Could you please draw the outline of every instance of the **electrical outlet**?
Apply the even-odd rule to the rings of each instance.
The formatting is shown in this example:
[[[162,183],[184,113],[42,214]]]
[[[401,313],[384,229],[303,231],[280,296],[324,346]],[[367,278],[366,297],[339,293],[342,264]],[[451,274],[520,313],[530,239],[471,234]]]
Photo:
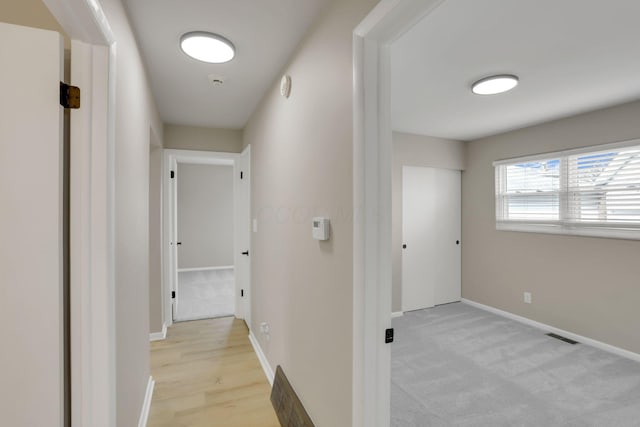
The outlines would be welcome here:
[[[531,304],[532,302],[532,294],[529,292],[524,292],[524,302],[528,304]]]
[[[270,329],[268,323],[264,322],[263,321],[260,325],[260,329],[262,334],[269,335],[270,331]]]

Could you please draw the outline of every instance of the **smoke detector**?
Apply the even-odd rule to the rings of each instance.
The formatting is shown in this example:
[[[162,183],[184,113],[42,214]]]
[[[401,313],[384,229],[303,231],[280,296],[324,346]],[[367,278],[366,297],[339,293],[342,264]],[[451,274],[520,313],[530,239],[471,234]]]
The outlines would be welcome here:
[[[208,77],[209,82],[214,86],[221,86],[224,84],[225,78],[222,76],[214,74],[210,74]]]

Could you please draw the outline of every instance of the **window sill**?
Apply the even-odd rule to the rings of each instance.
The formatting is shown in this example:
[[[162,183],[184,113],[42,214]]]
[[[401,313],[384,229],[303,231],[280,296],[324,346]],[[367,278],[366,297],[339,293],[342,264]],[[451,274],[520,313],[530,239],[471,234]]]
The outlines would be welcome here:
[[[549,234],[575,236],[633,240],[640,240],[640,228],[613,228],[602,226],[579,226],[579,227],[555,223],[553,224],[544,224],[513,222],[496,222],[496,230],[503,231]]]

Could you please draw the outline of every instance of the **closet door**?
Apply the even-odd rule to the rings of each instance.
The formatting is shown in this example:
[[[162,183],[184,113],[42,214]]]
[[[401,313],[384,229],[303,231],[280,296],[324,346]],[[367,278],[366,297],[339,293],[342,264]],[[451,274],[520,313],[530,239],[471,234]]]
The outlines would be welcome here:
[[[408,311],[432,307],[436,305],[459,301],[461,297],[461,176],[459,171],[440,169],[404,166],[403,171],[403,246],[402,269],[402,311]]]

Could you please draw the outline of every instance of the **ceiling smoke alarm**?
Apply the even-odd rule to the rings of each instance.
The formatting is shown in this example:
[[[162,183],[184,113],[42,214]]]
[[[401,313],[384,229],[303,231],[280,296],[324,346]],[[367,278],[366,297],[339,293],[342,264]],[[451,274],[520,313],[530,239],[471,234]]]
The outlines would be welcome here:
[[[224,84],[225,78],[222,76],[212,74],[208,76],[208,78],[209,82],[214,86],[220,86]]]

